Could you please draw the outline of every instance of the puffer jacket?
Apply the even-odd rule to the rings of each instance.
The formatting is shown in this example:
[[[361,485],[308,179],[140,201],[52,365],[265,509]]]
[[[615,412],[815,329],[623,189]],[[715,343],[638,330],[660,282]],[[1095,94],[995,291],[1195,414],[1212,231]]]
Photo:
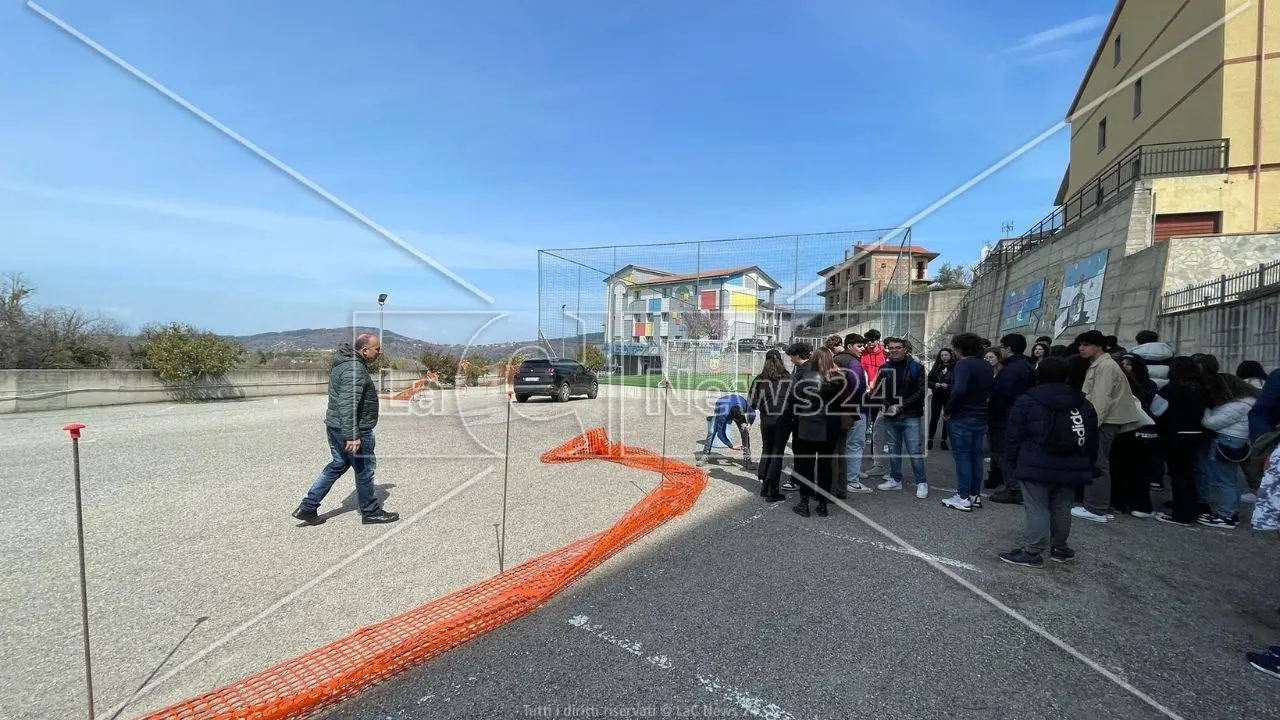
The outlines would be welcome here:
[[[1146,362],[1151,379],[1155,382],[1158,388],[1163,387],[1168,381],[1169,363],[1174,355],[1173,349],[1169,344],[1158,341],[1139,345],[1127,352],[1138,356]]]
[[[1217,407],[1205,410],[1202,423],[1205,428],[1216,432],[1221,436],[1226,436],[1234,438],[1248,440],[1250,435],[1249,430],[1249,413],[1256,401],[1252,396],[1225,403]]]
[[[324,424],[340,432],[346,441],[358,439],[364,431],[371,430],[377,425],[379,413],[379,400],[374,382],[370,375],[366,361],[354,349],[349,343],[338,347],[333,357],[328,392],[328,401]]]
[[[998,448],[1013,467],[1017,480],[1038,484],[1086,485],[1092,480],[1098,449],[1098,423],[1095,410],[1083,393],[1074,390],[1064,383],[1047,383],[1034,386],[1014,401],[1006,431],[1004,448]],[[1054,411],[1079,409],[1085,432],[1085,445],[1082,453],[1075,455],[1062,455],[1049,452],[1043,445],[1044,439],[1048,434]]]

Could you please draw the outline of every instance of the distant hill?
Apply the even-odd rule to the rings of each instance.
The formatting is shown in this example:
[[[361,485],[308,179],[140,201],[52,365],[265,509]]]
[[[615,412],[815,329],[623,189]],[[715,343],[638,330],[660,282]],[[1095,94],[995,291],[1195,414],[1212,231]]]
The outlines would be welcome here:
[[[373,327],[303,329],[230,337],[242,343],[249,352],[260,350],[279,353],[332,350],[344,343],[351,343],[356,335],[366,332],[376,335],[379,331]],[[480,344],[468,347],[463,345],[433,343],[388,331],[383,331],[384,350],[387,355],[399,357],[416,357],[427,349],[458,355],[465,349],[468,355],[479,355],[495,360],[503,359],[523,348],[528,355],[528,349],[539,345],[535,340]],[[565,338],[565,354],[572,356],[577,350],[578,338]],[[588,343],[599,343],[602,339],[602,333],[594,333],[585,338]],[[560,342],[558,338],[550,341],[553,353],[560,354]]]

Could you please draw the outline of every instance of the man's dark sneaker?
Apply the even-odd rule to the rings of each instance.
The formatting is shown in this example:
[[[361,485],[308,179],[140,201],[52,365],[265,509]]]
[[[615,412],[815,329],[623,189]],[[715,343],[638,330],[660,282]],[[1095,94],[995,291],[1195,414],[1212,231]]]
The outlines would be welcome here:
[[[391,523],[399,520],[399,514],[394,512],[389,512],[384,510],[380,510],[374,513],[362,514],[362,524],[380,524]]]
[[[992,490],[999,488],[1003,485],[1003,482],[995,479],[988,475],[983,484],[983,489],[987,489]]]
[[[818,502],[814,510],[815,514],[821,517],[827,517],[829,513],[828,508],[828,504],[825,502]]]
[[[1076,554],[1074,550],[1068,547],[1062,547],[1060,548],[1052,548],[1050,552],[1050,559],[1055,562],[1061,563],[1065,563],[1075,558]]]
[[[1044,568],[1044,560],[1038,555],[1033,555],[1020,548],[1013,551],[1002,553],[998,556],[1004,562],[1020,566],[1032,568]]]
[[[1171,514],[1160,512],[1162,513],[1156,513],[1155,519],[1160,522],[1177,525],[1185,527],[1190,527],[1195,524],[1192,522],[1182,522],[1174,519]]]
[[[1020,494],[1012,492],[1007,489],[1001,489],[988,496],[989,500],[995,503],[1006,504],[1022,504],[1022,498]]]
[[[948,441],[945,439],[940,442],[940,449],[943,451],[949,451],[949,446]]]
[[[783,501],[786,500],[786,496],[776,492],[765,496],[766,501],[770,503]]]
[[[794,491],[798,489],[798,486],[791,480],[785,480],[780,487],[781,490],[790,491]]]
[[[969,497],[970,505],[973,509],[981,509],[983,506],[983,502],[981,494]]]
[[[1163,490],[1165,485],[1161,482],[1150,482],[1149,485],[1150,489],[1155,490]]]
[[[1271,655],[1275,656],[1280,657],[1280,645],[1274,645],[1269,647],[1268,651]]]
[[[809,503],[808,498],[801,498],[799,502],[793,507],[793,511],[797,514],[803,517],[810,517]]]
[[[322,518],[320,518],[316,510],[305,510],[300,506],[291,514],[294,518],[299,520],[306,524],[312,526],[322,524],[326,521]]]
[[[1252,667],[1275,678],[1280,678],[1280,656],[1271,653],[1255,652],[1249,652],[1246,656],[1249,663]]]

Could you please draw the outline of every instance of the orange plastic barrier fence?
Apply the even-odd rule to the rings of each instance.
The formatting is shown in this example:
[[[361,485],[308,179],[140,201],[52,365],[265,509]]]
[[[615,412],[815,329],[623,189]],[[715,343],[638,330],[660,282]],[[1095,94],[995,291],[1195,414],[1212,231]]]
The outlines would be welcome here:
[[[410,387],[397,393],[390,395],[389,399],[396,400],[412,400],[417,393],[424,388],[427,379],[418,379]]]
[[[541,605],[596,566],[669,519],[688,511],[708,483],[702,470],[643,449],[610,442],[603,428],[595,428],[541,455],[544,463],[563,463],[602,458],[628,467],[661,472],[660,484],[607,529],[527,561],[504,572],[386,620],[362,628],[345,637],[221,688],[143,716],[146,720],[197,719],[254,720],[302,718],[523,615]]]

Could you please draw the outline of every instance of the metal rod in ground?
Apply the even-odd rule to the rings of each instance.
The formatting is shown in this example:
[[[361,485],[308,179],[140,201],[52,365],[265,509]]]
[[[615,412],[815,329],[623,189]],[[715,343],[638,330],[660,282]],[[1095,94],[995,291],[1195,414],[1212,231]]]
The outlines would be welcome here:
[[[92,677],[87,595],[87,587],[82,505],[80,458],[78,443],[84,424],[72,423],[63,428],[71,434],[73,451],[73,462],[74,484],[79,561],[82,630],[88,705],[88,716],[91,720],[95,718],[93,685]]]
[[[505,546],[505,531],[507,512],[508,478],[509,468],[511,409],[511,394],[509,390],[506,405],[506,434],[504,456],[504,467],[501,512],[501,531],[499,543],[499,558],[500,572],[504,569]]]
[[[499,567],[500,573],[504,571],[501,545],[501,541],[499,537],[499,523],[494,523],[493,527],[495,534],[495,544],[498,554]]]

